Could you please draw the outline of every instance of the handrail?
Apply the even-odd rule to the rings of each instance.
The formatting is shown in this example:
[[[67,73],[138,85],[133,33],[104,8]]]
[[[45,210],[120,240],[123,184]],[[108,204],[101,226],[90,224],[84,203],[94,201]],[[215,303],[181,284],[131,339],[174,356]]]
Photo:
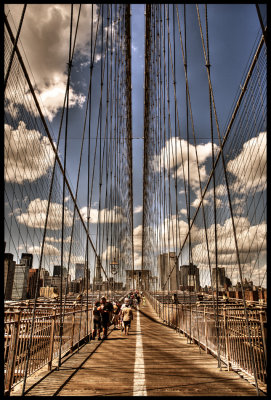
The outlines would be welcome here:
[[[146,297],[154,309],[159,315],[165,324],[175,329],[196,343],[208,353],[217,356],[215,328],[215,316],[211,305],[198,302],[192,304],[180,303],[175,307],[166,303],[164,304],[151,294],[146,292]],[[253,372],[248,350],[249,345],[245,323],[244,307],[233,307],[227,304],[220,304],[219,309],[218,320],[220,351],[221,360],[229,370],[236,370],[241,371],[247,376],[253,379]],[[266,341],[267,319],[267,311],[266,307],[255,307],[252,309],[248,309],[250,334],[253,342],[253,350],[256,361],[256,369],[257,379],[261,390],[266,391],[267,375],[266,367],[267,361],[267,345]],[[190,309],[194,318],[189,318],[190,314]],[[178,326],[175,325],[178,320]],[[189,325],[192,320],[192,326]]]

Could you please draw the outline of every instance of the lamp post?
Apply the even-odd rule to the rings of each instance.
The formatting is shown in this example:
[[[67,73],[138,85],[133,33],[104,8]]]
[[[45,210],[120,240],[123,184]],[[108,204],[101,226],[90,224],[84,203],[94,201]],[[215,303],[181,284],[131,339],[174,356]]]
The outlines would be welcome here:
[[[115,301],[115,290],[114,285],[115,287],[115,281],[114,276],[117,274],[118,270],[119,264],[116,260],[114,256],[113,262],[112,260],[110,264],[111,270],[112,275],[113,273],[113,298]]]

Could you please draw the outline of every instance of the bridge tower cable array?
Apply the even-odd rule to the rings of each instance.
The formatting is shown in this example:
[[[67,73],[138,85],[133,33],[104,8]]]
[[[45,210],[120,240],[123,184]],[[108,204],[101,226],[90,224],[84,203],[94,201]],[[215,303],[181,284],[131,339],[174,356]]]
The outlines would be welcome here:
[[[27,252],[27,241],[32,241],[32,248],[39,247],[39,252],[34,254],[39,263],[31,321],[28,326],[29,336],[23,373],[23,395],[25,391],[26,378],[32,373],[36,363],[33,359],[32,351],[35,345],[32,339],[37,326],[36,315],[38,300],[38,283],[46,265],[50,272],[50,260],[59,256],[60,272],[60,300],[57,304],[59,321],[55,328],[58,339],[54,348],[54,353],[58,358],[58,367],[67,350],[67,329],[70,319],[66,311],[71,308],[68,296],[68,277],[77,259],[85,259],[83,284],[80,300],[76,307],[80,309],[78,337],[77,345],[79,346],[82,328],[87,339],[91,332],[91,323],[89,303],[89,295],[90,271],[93,279],[92,288],[96,287],[101,294],[101,282],[95,279],[104,276],[107,281],[104,288],[109,296],[115,296],[110,263],[116,256],[119,264],[118,277],[122,282],[126,268],[133,269],[133,199],[131,99],[131,72],[130,7],[126,5],[104,5],[96,8],[92,4],[89,83],[85,106],[85,116],[82,120],[82,132],[78,166],[75,195],[73,194],[67,173],[69,165],[68,152],[71,142],[71,119],[69,115],[69,90],[74,79],[72,69],[74,55],[77,56],[75,44],[78,30],[82,24],[81,5],[79,5],[75,33],[73,33],[73,10],[75,6],[71,4],[70,38],[66,89],[61,110],[59,131],[56,145],[52,138],[46,114],[40,105],[36,89],[31,82],[27,69],[19,50],[19,31],[15,39],[7,17],[5,15],[5,38],[13,58],[6,58],[6,86],[6,103],[11,110],[14,76],[18,75],[31,95],[23,98],[27,100],[20,106],[28,112],[28,127],[35,123],[40,129],[42,141],[48,140],[47,150],[52,153],[49,172],[45,177],[40,171],[40,177],[29,179],[25,173],[19,181],[20,173],[13,179],[10,174],[8,156],[11,146],[7,135],[5,143],[6,153],[5,158],[8,186],[6,193],[9,204],[13,204],[13,198],[21,202],[27,210],[27,197],[18,199],[17,192],[21,190],[23,181],[27,183],[23,188],[32,200],[36,187],[40,197],[47,200],[33,200],[45,209],[43,224],[37,222],[38,214],[26,224],[27,237],[24,236],[18,217],[14,215],[4,220],[11,235],[7,239],[10,251],[15,235],[19,242],[23,243]],[[88,160],[86,217],[79,203],[83,159],[86,153]],[[66,119],[64,145],[64,166],[60,154],[60,143],[65,111]],[[93,86],[93,80],[100,83],[100,99],[98,110],[92,99],[96,90]],[[15,129],[18,119],[9,111],[6,115],[9,122],[8,129]],[[59,239],[49,235],[55,232],[54,217],[60,222],[58,231]],[[91,146],[92,135],[96,124],[95,146]],[[24,171],[31,170],[31,159],[28,159]],[[52,238],[58,244],[59,250],[49,244]],[[55,248],[55,256],[47,255],[50,248]],[[26,136],[27,128],[21,132],[21,141]],[[98,198],[99,210],[93,208]],[[84,137],[88,121],[88,138]],[[92,240],[91,235],[96,235],[95,246]],[[17,98],[24,90],[17,89]],[[24,219],[30,217],[30,207]],[[26,8],[24,7],[20,27],[22,23]],[[97,220],[92,220],[97,210]],[[68,196],[72,204],[67,205]],[[64,275],[64,264],[68,266]],[[86,318],[83,323],[83,312]],[[96,67],[100,61],[100,69]]]
[[[258,245],[259,241],[263,250],[265,241],[261,233],[265,225],[265,205],[257,211],[258,199],[264,199],[266,188],[264,180],[266,168],[264,143],[266,135],[266,106],[264,93],[266,85],[265,71],[260,66],[265,57],[264,41],[266,29],[261,25],[262,31],[249,63],[241,88],[241,93],[236,98],[223,139],[220,132],[210,72],[209,39],[207,5],[204,9],[206,34],[205,44],[201,24],[199,6],[195,5],[207,74],[207,88],[209,106],[211,163],[207,175],[202,167],[201,145],[197,144],[201,137],[195,136],[201,129],[194,123],[192,109],[193,99],[189,93],[187,52],[189,38],[186,31],[186,5],[183,10],[182,29],[184,33],[184,45],[183,45],[179,12],[180,7],[176,6],[185,81],[185,95],[181,104],[180,85],[176,85],[176,69],[175,42],[175,30],[174,11],[170,20],[169,7],[165,6],[146,5],[145,40],[145,78],[143,199],[142,270],[150,268],[153,273],[160,273],[159,279],[164,313],[165,303],[169,314],[169,299],[172,292],[172,282],[175,266],[171,264],[168,275],[162,279],[162,268],[156,260],[166,250],[168,266],[170,251],[175,250],[177,257],[177,268],[181,259],[186,259],[189,266],[198,265],[202,282],[207,281],[210,286],[213,311],[216,322],[216,348],[219,368],[224,360],[223,350],[224,342],[220,343],[222,325],[220,313],[219,285],[220,273],[226,263],[230,279],[234,277],[240,280],[242,298],[250,358],[250,366],[258,395],[257,375],[244,285],[245,279],[255,277],[255,270],[263,255]],[[197,306],[192,317],[193,292],[183,292],[184,299],[188,296],[188,318],[186,324],[187,339],[191,341],[193,328],[199,344],[201,342]],[[186,228],[178,208],[178,184],[182,181],[186,207],[187,223]],[[242,160],[247,166],[248,183],[246,188],[239,178],[242,168]],[[195,210],[194,215],[191,214],[195,188],[199,194],[198,204],[193,206]],[[248,204],[241,213],[237,206],[239,196],[243,198],[244,204]],[[173,215],[173,203],[174,183],[175,185],[176,216]],[[153,218],[154,210],[160,214],[161,225]],[[194,289],[197,285],[195,273],[191,276]],[[251,247],[247,254],[245,248],[248,239]],[[153,116],[157,106],[157,127]],[[214,135],[213,118],[217,131],[217,139]],[[160,138],[160,121],[163,121],[162,135]],[[160,202],[155,194],[156,190],[161,193]],[[159,230],[161,247],[156,242]],[[249,166],[246,156],[251,148]],[[252,153],[254,154],[257,173],[253,164]],[[158,40],[164,50],[159,53]],[[253,247],[256,247],[255,257],[251,255]],[[152,78],[157,75],[158,86]],[[174,114],[174,125],[171,120],[172,110]],[[180,134],[182,130],[186,130],[186,136]],[[173,104],[169,101],[172,95],[174,99]],[[173,35],[173,58],[171,45]],[[259,158],[255,155],[259,147]],[[176,221],[176,232],[172,229]],[[247,224],[249,232],[243,227]],[[198,181],[194,180],[197,172]],[[180,108],[184,115],[179,113]],[[165,105],[167,100],[167,113]],[[160,20],[160,24],[154,23]],[[254,239],[254,245],[250,231]]]

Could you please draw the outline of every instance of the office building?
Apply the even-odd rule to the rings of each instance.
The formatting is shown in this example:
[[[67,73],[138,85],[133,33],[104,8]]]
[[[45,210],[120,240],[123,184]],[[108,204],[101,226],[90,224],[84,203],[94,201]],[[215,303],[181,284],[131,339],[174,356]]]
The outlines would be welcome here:
[[[33,255],[29,253],[22,253],[20,262],[21,264],[24,263],[30,268],[28,269],[32,269],[33,263]]]
[[[31,299],[35,298],[36,288],[37,281],[38,269],[29,269],[28,281],[27,292],[27,298]],[[41,296],[40,295],[40,288],[42,285],[42,279],[39,279],[38,282],[38,286],[37,297]]]
[[[84,278],[85,264],[83,263],[76,263],[75,266],[75,280],[77,280],[81,278]]]
[[[176,290],[179,285],[178,283],[179,279],[179,272],[177,267],[177,271],[176,273],[177,260],[176,253],[174,252],[169,252],[171,253],[166,253],[158,255],[158,264],[157,262],[159,280],[158,281],[158,288],[159,290],[163,290],[163,288],[167,290]]]
[[[54,277],[60,276],[61,274],[61,265],[54,265],[53,274]]]
[[[219,267],[217,268],[218,280],[218,290],[224,289],[226,282],[225,268],[223,267]],[[216,268],[212,268],[212,284],[214,289],[216,289]]]
[[[16,262],[14,261],[13,260],[13,254],[9,253],[5,253],[4,256],[4,299],[7,300],[11,300],[12,298],[12,291],[14,279],[14,275]]]
[[[22,259],[23,262],[20,263],[15,265],[14,279],[13,283],[12,292],[12,299],[21,300],[23,300],[27,298],[28,277],[29,273],[29,263],[27,259]]]

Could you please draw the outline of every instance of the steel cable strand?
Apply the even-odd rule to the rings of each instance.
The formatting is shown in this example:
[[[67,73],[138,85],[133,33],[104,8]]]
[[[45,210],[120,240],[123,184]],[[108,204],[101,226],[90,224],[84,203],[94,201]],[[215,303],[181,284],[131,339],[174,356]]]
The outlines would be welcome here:
[[[70,30],[69,53],[68,69],[67,92],[66,114],[65,129],[64,157],[64,168],[63,177],[62,210],[62,216],[61,239],[61,260],[60,283],[60,316],[59,337],[58,368],[59,369],[61,365],[61,351],[63,331],[63,317],[62,313],[63,279],[63,269],[64,247],[64,229],[65,207],[64,209],[65,201],[65,179],[66,173],[67,151],[67,141],[68,127],[69,105],[69,97],[70,81],[70,77],[72,65],[71,53],[72,49],[72,36],[73,14],[73,3],[71,6]]]

